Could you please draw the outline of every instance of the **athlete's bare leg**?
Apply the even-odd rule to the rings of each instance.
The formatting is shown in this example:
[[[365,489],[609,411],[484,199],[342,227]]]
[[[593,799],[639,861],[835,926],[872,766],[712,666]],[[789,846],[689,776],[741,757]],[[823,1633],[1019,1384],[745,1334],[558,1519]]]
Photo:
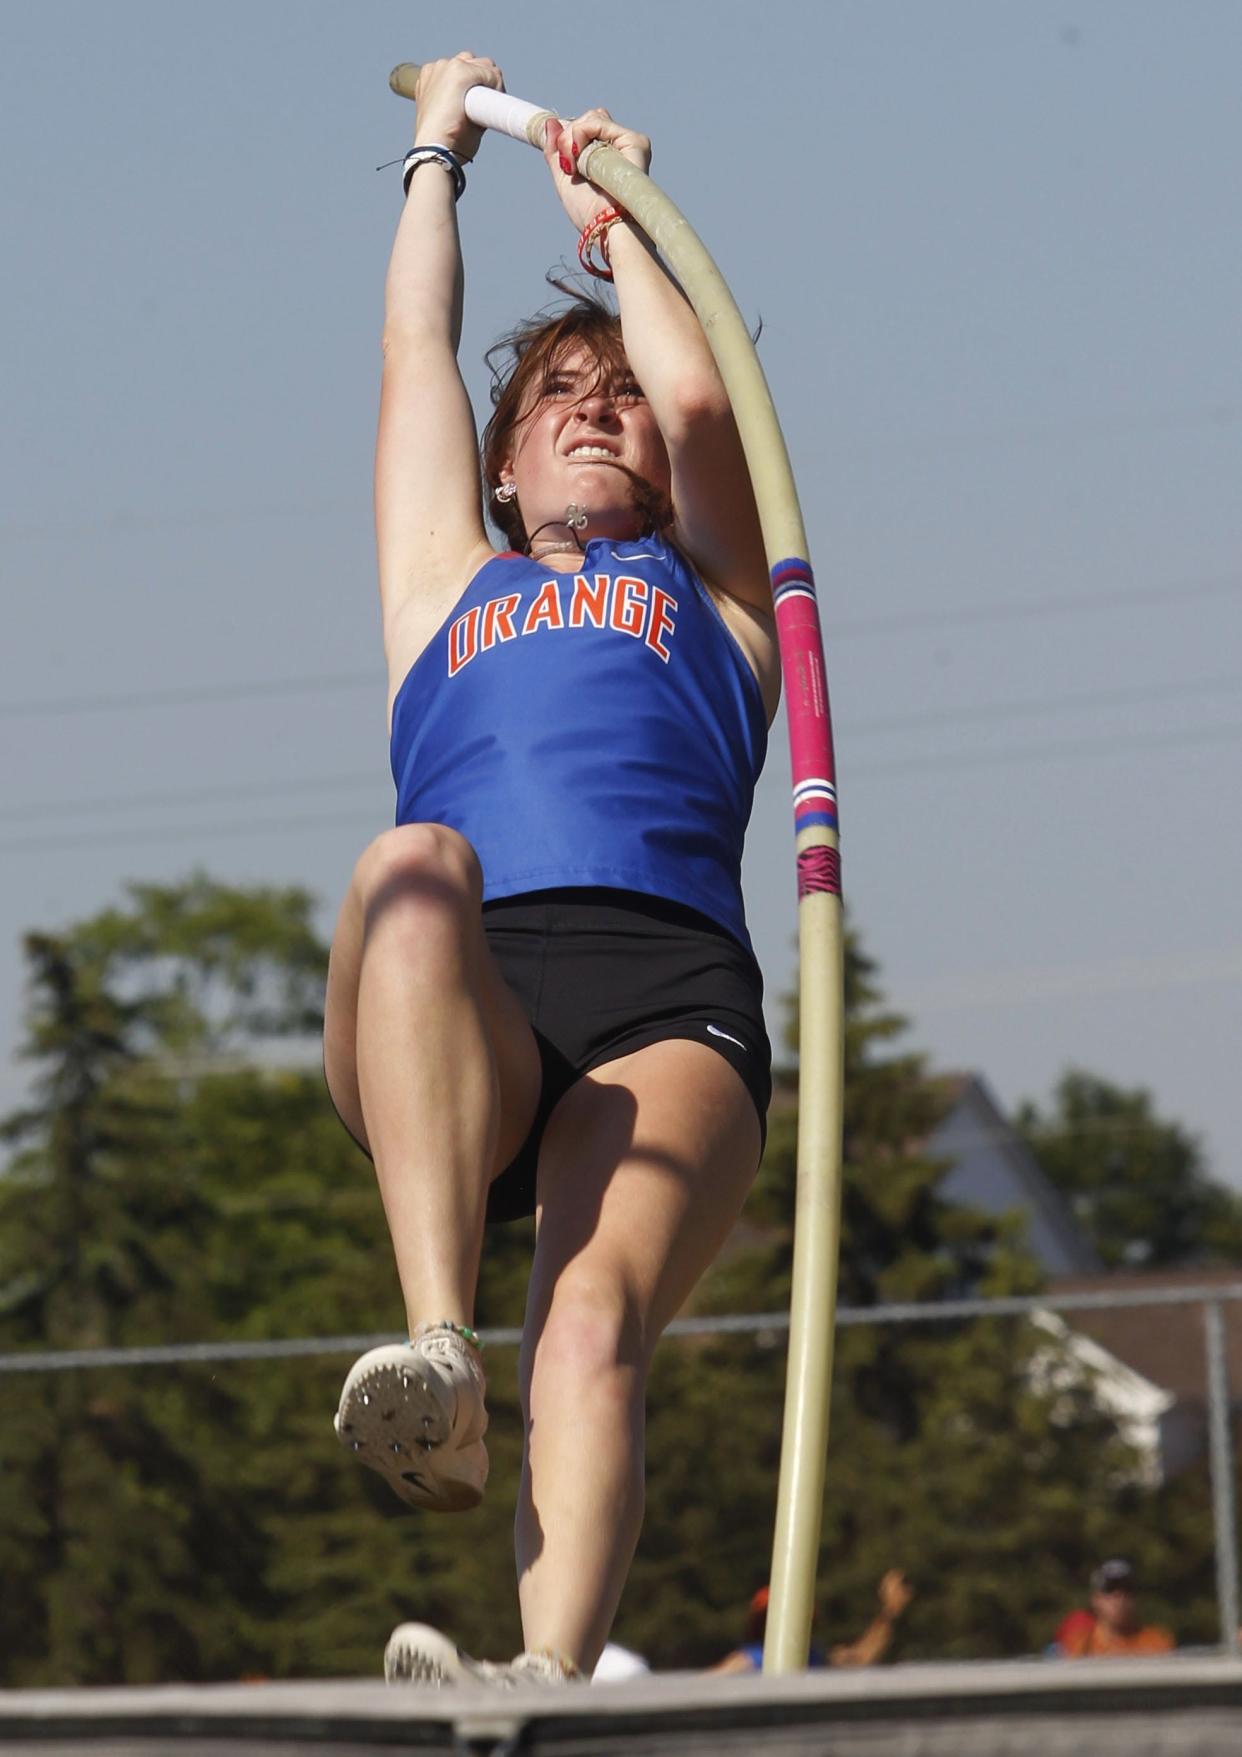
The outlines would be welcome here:
[[[725,1241],[741,1209],[759,1160],[760,1132],[752,1101],[735,1069],[703,1044],[677,1040],[655,1044],[598,1069],[571,1089],[554,1113],[544,1137],[539,1169],[540,1219],[523,1346],[522,1375],[528,1444],[516,1522],[516,1551],[526,1647],[549,1648],[574,1660],[588,1675],[609,1633],[643,1520],[644,1389],[655,1343]]]
[[[540,1086],[539,1054],[528,1020],[491,958],[481,927],[481,871],[469,843],[449,828],[418,824],[386,831],[361,855],[341,911],[332,946],[325,1011],[325,1068],[331,1095],[345,1123],[373,1156],[411,1332],[420,1321],[472,1322],[488,1184],[519,1148],[533,1118]]]

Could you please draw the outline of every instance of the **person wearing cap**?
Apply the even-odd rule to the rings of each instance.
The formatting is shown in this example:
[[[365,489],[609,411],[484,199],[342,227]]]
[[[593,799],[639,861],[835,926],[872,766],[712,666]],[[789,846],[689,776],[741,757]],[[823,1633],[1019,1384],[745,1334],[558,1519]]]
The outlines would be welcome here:
[[[1141,1625],[1136,1608],[1137,1581],[1131,1562],[1119,1557],[1106,1560],[1092,1573],[1090,1612],[1072,1612],[1059,1627],[1052,1652],[1066,1658],[1115,1657],[1150,1655],[1170,1652],[1176,1644],[1172,1632],[1158,1625]]]
[[[812,1666],[864,1666],[877,1663],[889,1647],[895,1623],[910,1601],[913,1591],[900,1570],[891,1569],[882,1577],[878,1590],[880,1609],[861,1636],[854,1642],[834,1645],[826,1654],[822,1649],[811,1646],[808,1663]],[[711,1669],[715,1672],[761,1671],[770,1587],[764,1585],[756,1591],[751,1600],[742,1644]]]

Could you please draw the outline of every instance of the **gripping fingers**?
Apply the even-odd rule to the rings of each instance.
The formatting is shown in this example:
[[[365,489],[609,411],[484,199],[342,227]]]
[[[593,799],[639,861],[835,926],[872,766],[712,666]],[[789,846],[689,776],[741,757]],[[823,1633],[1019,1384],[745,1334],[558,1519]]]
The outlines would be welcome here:
[[[417,107],[415,137],[418,142],[434,142],[448,146],[466,159],[472,159],[478,149],[482,130],[468,118],[465,106],[467,92],[474,87],[485,87],[500,91],[504,89],[503,73],[493,60],[463,51],[450,58],[426,63],[419,70],[414,96]]]
[[[563,124],[558,149],[562,159],[561,169],[566,170],[565,160],[570,161],[567,174],[576,173],[579,154],[592,140],[610,144],[645,173],[651,163],[652,149],[649,137],[627,128],[615,121],[605,108],[596,107]]]

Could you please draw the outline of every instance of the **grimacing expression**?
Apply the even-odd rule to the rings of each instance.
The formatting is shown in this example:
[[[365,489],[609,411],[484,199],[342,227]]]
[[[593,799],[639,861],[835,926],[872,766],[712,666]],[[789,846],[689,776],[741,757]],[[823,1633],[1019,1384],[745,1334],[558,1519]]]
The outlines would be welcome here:
[[[570,501],[589,506],[594,530],[611,535],[626,535],[634,516],[633,480],[635,476],[667,495],[672,484],[668,455],[652,411],[632,374],[602,369],[588,350],[578,345],[552,365],[517,426],[513,450],[501,471],[501,481],[514,480],[527,532],[562,518]]]

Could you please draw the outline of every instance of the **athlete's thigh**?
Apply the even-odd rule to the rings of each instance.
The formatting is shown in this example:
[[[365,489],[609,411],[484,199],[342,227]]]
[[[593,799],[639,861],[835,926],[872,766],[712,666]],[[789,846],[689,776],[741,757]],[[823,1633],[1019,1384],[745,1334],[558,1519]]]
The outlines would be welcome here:
[[[500,1105],[500,1127],[493,1174],[509,1164],[527,1135],[537,1107],[541,1082],[540,1053],[524,1005],[503,977],[483,932],[481,911],[463,915],[463,932],[469,936],[469,965],[476,973],[477,989],[496,1062]],[[359,1091],[356,1052],[358,992],[364,944],[366,911],[363,878],[356,871],[341,906],[330,950],[324,1017],[324,1064],[329,1093],[344,1125],[366,1152],[369,1148]]]
[[[758,1166],[762,1138],[754,1103],[738,1072],[715,1051],[696,1041],[666,1040],[599,1067],[572,1087],[552,1114],[543,1138],[538,1174],[538,1241],[532,1279],[532,1316],[548,1309],[561,1277],[578,1278],[608,1298],[622,1298],[640,1322],[648,1351],[720,1250],[739,1215]]]

